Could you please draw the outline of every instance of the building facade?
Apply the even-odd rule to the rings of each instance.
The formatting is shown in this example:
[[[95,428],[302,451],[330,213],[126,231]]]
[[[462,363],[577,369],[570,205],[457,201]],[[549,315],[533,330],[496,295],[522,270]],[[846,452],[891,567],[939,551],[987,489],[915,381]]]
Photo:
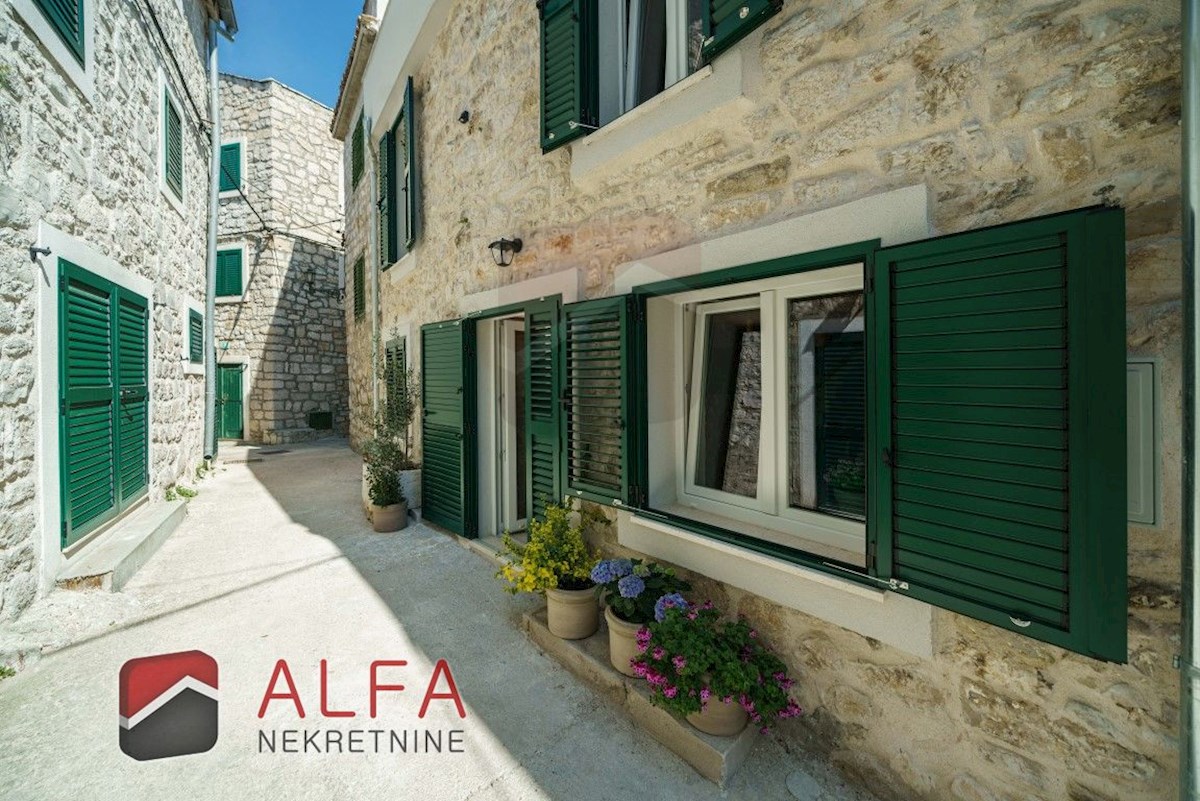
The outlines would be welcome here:
[[[13,0],[0,13],[0,39],[9,55],[0,66],[0,235],[9,258],[0,280],[0,325],[4,354],[0,368],[0,464],[0,620],[17,615],[117,517],[190,474],[203,460],[203,323],[210,158],[206,69],[211,19],[236,30],[231,3],[85,0],[75,4]]]
[[[342,253],[341,144],[329,135],[330,109],[279,82],[221,75],[222,175],[220,198],[214,332],[217,361],[216,435],[220,438],[271,444],[298,442],[333,433],[346,434],[348,423],[346,363],[341,297]]]
[[[1181,383],[1179,94],[1179,10],[1175,4],[976,2],[669,4],[508,3],[491,0],[392,0],[360,18],[332,128],[345,145],[347,325],[352,443],[361,443],[385,394],[384,358],[401,353],[420,381],[424,519],[464,538],[518,529],[547,499],[573,498],[603,553],[648,556],[685,569],[703,598],[750,619],[794,671],[806,715],[780,735],[825,753],[850,778],[888,799],[1159,799],[1176,797],[1178,680]]]

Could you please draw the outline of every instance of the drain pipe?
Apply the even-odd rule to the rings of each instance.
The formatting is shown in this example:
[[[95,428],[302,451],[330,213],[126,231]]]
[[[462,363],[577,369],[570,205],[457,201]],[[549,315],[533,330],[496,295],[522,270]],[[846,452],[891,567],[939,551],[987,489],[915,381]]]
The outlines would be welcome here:
[[[209,50],[208,67],[210,82],[210,178],[207,259],[205,277],[206,284],[203,335],[206,343],[204,409],[204,459],[210,463],[216,452],[215,420],[216,370],[215,324],[215,296],[221,138],[220,127],[218,53],[218,22],[214,19],[209,20]]]
[[[1180,721],[1180,799],[1200,799],[1200,667],[1196,664],[1200,653],[1200,586],[1196,582],[1200,575],[1200,498],[1197,473],[1200,462],[1197,438],[1197,400],[1200,395],[1197,365],[1200,343],[1197,327],[1197,313],[1200,308],[1200,290],[1196,271],[1200,258],[1196,227],[1200,212],[1200,0],[1182,0],[1182,65],[1183,85],[1182,108],[1182,207],[1184,336],[1183,479],[1182,574],[1181,580],[1182,630]]]

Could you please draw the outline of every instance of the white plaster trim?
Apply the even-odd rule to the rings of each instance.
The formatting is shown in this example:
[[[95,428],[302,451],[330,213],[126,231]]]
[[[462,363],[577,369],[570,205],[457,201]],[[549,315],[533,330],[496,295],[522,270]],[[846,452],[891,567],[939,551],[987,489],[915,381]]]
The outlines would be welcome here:
[[[153,150],[157,155],[160,192],[180,215],[186,218],[184,204],[188,191],[186,160],[186,137],[183,133],[184,123],[183,111],[170,85],[161,66],[158,70],[158,91],[156,97],[158,109],[157,147]],[[163,98],[166,97],[179,114],[181,122],[181,156],[183,163],[181,174],[181,197],[177,197],[166,181],[165,138],[165,130],[166,118]]]
[[[249,254],[250,250],[248,242],[244,241],[238,243],[219,243],[217,248],[218,254],[223,251],[236,250],[242,250],[241,291],[238,295],[214,295],[214,303],[219,305],[243,303],[249,285],[250,271]]]
[[[242,194],[246,192],[247,185],[246,176],[248,159],[247,158],[247,149],[248,143],[244,137],[238,137],[221,141],[221,147],[228,145],[235,144],[239,145],[239,161],[240,189],[226,190],[219,192],[219,200],[237,198],[241,198]]]
[[[11,0],[12,7],[37,37],[50,56],[68,78],[80,91],[90,104],[94,98],[94,68],[96,0],[84,0],[84,63],[81,65],[33,0]]]
[[[932,235],[927,191],[924,185],[915,185],[850,202],[843,205],[698,243],[620,265],[615,272],[615,294],[622,294],[641,284],[798,254],[880,237],[884,247],[925,238]]]
[[[60,496],[59,378],[58,370],[59,310],[58,259],[64,258],[98,276],[138,294],[146,299],[149,308],[147,333],[151,366],[148,372],[148,418],[152,428],[155,418],[155,371],[152,366],[155,352],[154,282],[133,273],[85,242],[60,231],[44,221],[39,221],[37,246],[50,248],[51,256],[39,258],[37,265],[25,264],[37,277],[37,308],[35,316],[38,401],[35,462],[38,466],[39,524],[41,529],[39,575],[43,590],[51,587],[67,559],[60,548],[62,515]],[[148,464],[153,465],[156,443],[152,434],[148,444]],[[151,493],[155,483],[151,474]]]
[[[933,613],[928,604],[894,593],[876,589],[695,534],[665,523],[622,510],[618,514],[618,540],[621,545],[701,574],[923,658],[931,658],[933,654]]]
[[[581,273],[576,267],[532,278],[519,282],[463,296],[459,302],[459,313],[464,316],[472,313],[527,300],[561,294],[563,304],[575,302],[582,296],[581,287]]]
[[[202,360],[198,363],[190,362],[190,327],[189,312],[194,311],[204,317],[204,305],[189,296],[184,298],[180,306],[180,312],[182,323],[182,334],[180,338],[180,357],[185,375],[204,375],[205,371],[204,361],[212,351],[211,343],[205,343]]]

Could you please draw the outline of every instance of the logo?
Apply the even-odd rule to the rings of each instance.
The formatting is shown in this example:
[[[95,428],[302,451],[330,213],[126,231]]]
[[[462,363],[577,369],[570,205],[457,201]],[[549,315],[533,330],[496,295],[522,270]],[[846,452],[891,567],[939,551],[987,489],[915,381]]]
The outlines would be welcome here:
[[[218,713],[217,708],[218,668],[215,660],[200,650],[129,659],[120,670],[119,733],[121,750],[132,758],[142,761],[206,752],[216,744],[218,733]]]

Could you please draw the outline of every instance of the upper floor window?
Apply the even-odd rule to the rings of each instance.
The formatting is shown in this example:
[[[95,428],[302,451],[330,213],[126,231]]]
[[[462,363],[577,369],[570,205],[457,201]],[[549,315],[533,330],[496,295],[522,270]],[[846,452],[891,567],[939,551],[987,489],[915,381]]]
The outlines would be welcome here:
[[[203,315],[194,309],[188,309],[188,359],[190,363],[197,364],[202,363],[204,359],[204,345],[203,334],[204,330]]]
[[[168,87],[164,84],[162,96],[162,173],[163,183],[176,200],[182,201],[184,180],[183,130],[182,117],[179,106]]]
[[[379,253],[381,266],[386,269],[411,249],[417,240],[420,204],[415,135],[415,106],[412,77],[406,83],[403,106],[389,131],[379,141],[377,166],[378,188]]]
[[[42,45],[42,49],[89,102],[94,94],[94,54],[95,0],[9,0],[8,3]]]
[[[33,0],[77,61],[82,65],[85,57],[85,15],[84,0]]]
[[[220,177],[219,188],[221,192],[238,192],[242,185],[243,161],[242,152],[242,144],[237,142],[222,144],[220,152]]]
[[[240,247],[218,250],[216,264],[215,294],[217,298],[227,298],[236,299],[241,297],[245,291],[244,272],[244,249]]]
[[[352,189],[356,188],[363,174],[365,157],[364,148],[364,116],[361,110],[351,137],[351,179]]]

